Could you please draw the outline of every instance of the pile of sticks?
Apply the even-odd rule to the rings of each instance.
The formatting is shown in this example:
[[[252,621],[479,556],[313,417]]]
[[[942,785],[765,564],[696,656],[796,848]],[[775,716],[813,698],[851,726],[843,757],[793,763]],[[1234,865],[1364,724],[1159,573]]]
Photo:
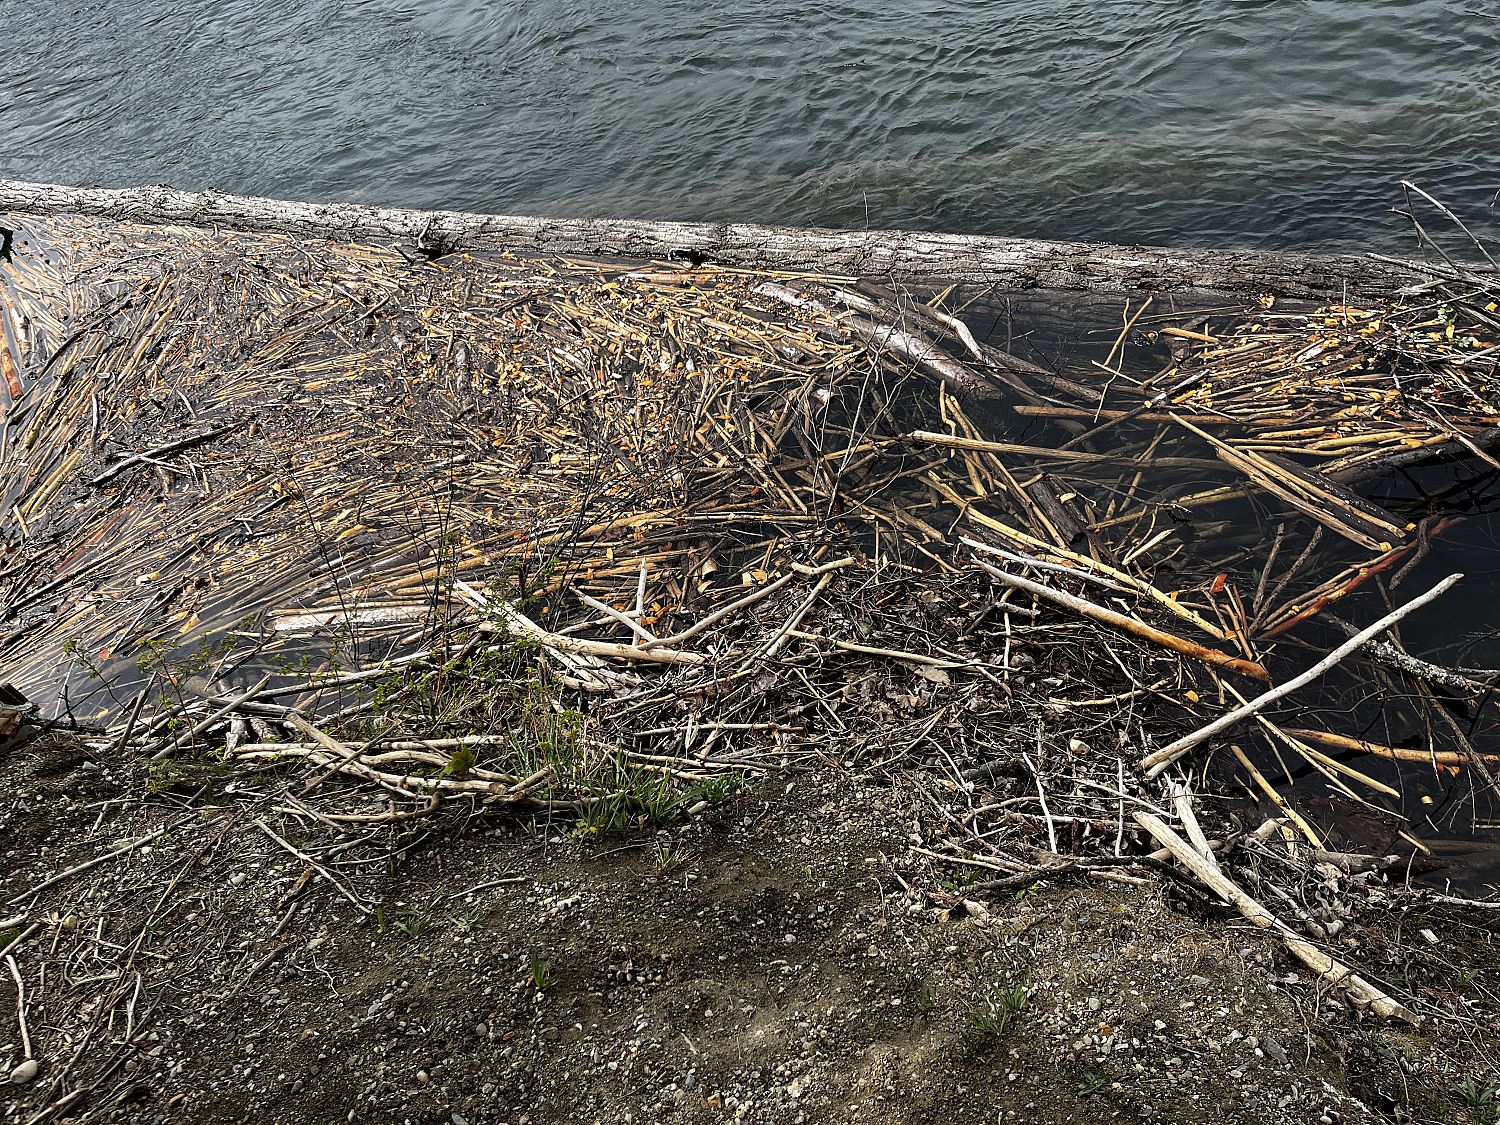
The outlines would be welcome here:
[[[1398,790],[1356,762],[1364,754],[1490,777],[1490,758],[1429,693],[1445,677],[1480,702],[1494,673],[1438,667],[1377,636],[1454,584],[1451,578],[1330,647],[1319,633],[1343,599],[1406,575],[1460,512],[1390,506],[1358,490],[1379,474],[1446,457],[1493,465],[1496,290],[1486,279],[1446,272],[1405,306],[1151,316],[1151,302],[1127,310],[1112,344],[1085,366],[1055,371],[993,346],[956,314],[952,292],[919,294],[848,278],[469,255],[414,261],[387,249],[60,217],[22,221],[4,269],[0,499],[11,518],[0,562],[0,653],[10,678],[52,718],[156,762],[163,782],[207,751],[238,768],[291,772],[279,813],[330,828],[407,821],[459,805],[572,815],[602,830],[714,800],[724,779],[822,764],[912,776],[933,824],[928,858],[987,871],[1004,885],[1056,871],[1060,858],[1118,878],[1146,844],[1177,855],[1166,817],[1217,871],[1230,819],[1204,812],[1221,845],[1205,854],[1172,786],[1211,784],[1201,749],[1223,757],[1278,816],[1276,840],[1328,845],[1267,764],[1289,749],[1338,796],[1386,811]],[[1302,689],[1354,654],[1380,657],[1413,747],[1283,717]],[[316,808],[310,795],[332,777],[349,783]]]

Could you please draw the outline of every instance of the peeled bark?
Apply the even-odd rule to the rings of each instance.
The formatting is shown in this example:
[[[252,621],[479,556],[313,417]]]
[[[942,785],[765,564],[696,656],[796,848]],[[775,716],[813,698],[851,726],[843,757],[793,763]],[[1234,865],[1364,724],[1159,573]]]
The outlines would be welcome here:
[[[1426,279],[1420,268],[1362,256],[1168,249],[905,231],[851,231],[789,228],[750,224],[683,223],[609,219],[567,219],[416,210],[343,203],[308,203],[158,187],[126,189],[83,188],[0,180],[0,213],[27,214],[77,213],[143,223],[192,225],[350,240],[399,240],[429,250],[502,248],[521,252],[633,259],[676,259],[737,267],[889,277],[910,281],[985,283],[1011,290],[1038,289],[1110,292],[1195,290],[1314,299],[1387,296]]]

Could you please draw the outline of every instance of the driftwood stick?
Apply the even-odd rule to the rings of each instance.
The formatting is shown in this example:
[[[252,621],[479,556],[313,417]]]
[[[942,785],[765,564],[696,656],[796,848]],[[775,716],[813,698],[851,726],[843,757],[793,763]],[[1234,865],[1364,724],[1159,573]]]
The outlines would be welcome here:
[[[1132,814],[1135,821],[1207,887],[1239,911],[1242,916],[1256,926],[1276,933],[1294,956],[1323,979],[1342,986],[1354,1000],[1369,1007],[1382,1018],[1403,1020],[1414,1024],[1420,1022],[1412,1012],[1338,960],[1328,955],[1298,935],[1271,912],[1235,884],[1219,869],[1201,856],[1190,843],[1153,814],[1137,811]]]
[[[1216,667],[1224,668],[1263,681],[1269,681],[1269,673],[1260,664],[1226,654],[1166,632],[1079,597],[1007,572],[975,558],[976,564],[1004,584],[1030,593],[1053,604]]]
[[[151,756],[151,761],[156,762],[167,758],[183,747],[191,743],[212,725],[224,718],[237,708],[255,697],[273,678],[274,673],[267,673],[255,685],[239,694],[196,724],[188,731],[173,739]]]
[[[1382,641],[1372,641],[1365,651],[1368,658],[1408,675],[1454,692],[1473,694],[1484,690],[1487,683],[1500,678],[1500,670],[1472,670],[1472,674],[1462,670],[1446,668],[1413,656],[1390,643]],[[1342,632],[1349,636],[1357,635],[1358,628],[1331,614],[1326,614],[1329,621]]]
[[[1115,567],[1052,543],[1045,542],[979,511],[972,510],[964,499],[940,480],[930,474],[924,477],[938,491],[961,508],[969,518],[1010,540],[1053,557],[1067,560],[1082,568],[1106,576],[1193,625],[1215,639],[1225,639],[1225,632],[1151,584]],[[976,551],[990,552],[989,544],[962,535],[959,540]]]
[[[90,487],[101,485],[131,466],[152,461],[167,454],[206,442],[238,428],[243,422],[236,422],[217,427],[142,451],[128,455],[98,474],[88,482]]]
[[[1193,808],[1191,789],[1185,785],[1176,785],[1174,789],[1173,796],[1174,810],[1184,827],[1189,841],[1205,862],[1219,870],[1219,864],[1206,835],[1203,831]]]
[[[883,324],[850,314],[837,312],[822,301],[781,284],[766,282],[756,287],[754,292],[792,307],[822,314],[878,348],[887,348],[913,361],[955,392],[982,398],[995,395],[1000,388],[946,353],[925,335],[890,324]]]
[[[1366,256],[1160,249],[904,231],[852,231],[786,228],[751,224],[686,223],[506,216],[377,207],[346,203],[300,203],[214,192],[193,193],[165,187],[100,189],[0,180],[0,210],[33,214],[78,213],[144,223],[180,224],[317,237],[459,243],[463,248],[502,247],[519,251],[632,259],[693,258],[736,267],[885,276],[939,283],[974,282],[1014,288],[1122,292],[1191,289],[1314,298],[1393,295],[1424,277],[1417,265]]]
[[[7,953],[5,960],[8,969],[14,981],[17,994],[17,1015],[23,1050],[23,1055],[26,1060],[30,1060],[34,1057],[27,1019],[25,986],[19,968],[13,956]]]
[[[707,658],[699,654],[660,647],[671,643],[676,639],[656,640],[638,645],[588,640],[550,632],[542,628],[510,604],[491,599],[470,584],[457,579],[453,586],[471,605],[494,614],[498,620],[481,624],[481,632],[501,632],[536,641],[544,647],[560,653],[582,656],[698,666],[707,663]]]
[[[575,588],[572,592],[585,605],[596,610],[613,620],[624,625],[643,641],[652,642],[658,639],[639,623],[638,616],[634,617],[607,604]]]
[[[1298,739],[1331,748],[1385,757],[1393,760],[1461,767],[1468,764],[1470,756],[1464,752],[1428,750],[1395,747],[1325,731],[1289,727],[1283,728],[1284,732]],[[1500,755],[1485,755],[1485,761],[1500,765]]]
[[[639,647],[650,652],[657,645],[676,645],[700,634],[724,618],[769,596],[793,580],[797,575],[795,571],[784,575],[755,591],[709,614],[693,625],[674,635],[654,642],[648,642]]]
[[[363,915],[370,915],[374,910],[355,895],[330,871],[310,856],[297,848],[269,827],[262,818],[257,817],[252,823],[278,845],[306,864],[324,878],[328,882]]]
[[[1381,619],[1338,647],[1309,669],[1283,684],[1266,692],[1196,731],[1175,741],[1145,757],[1140,764],[1149,777],[1155,777],[1174,761],[1196,746],[1317,679],[1379,634],[1411,613],[1434,600],[1462,579],[1462,574],[1452,574],[1431,589]]]

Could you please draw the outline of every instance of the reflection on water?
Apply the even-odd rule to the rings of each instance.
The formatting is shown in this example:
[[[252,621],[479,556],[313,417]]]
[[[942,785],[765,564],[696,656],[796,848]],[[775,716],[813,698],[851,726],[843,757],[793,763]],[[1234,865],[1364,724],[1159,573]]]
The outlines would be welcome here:
[[[113,184],[161,182],[303,198],[340,198],[505,211],[935,228],[1028,236],[1221,245],[1406,247],[1402,225],[1388,214],[1399,177],[1414,177],[1493,232],[1500,223],[1487,205],[1500,187],[1500,14],[1490,0],[1177,0],[1161,3],[901,0],[884,5],[751,3],[429,0],[124,0],[99,7],[8,0],[7,72],[0,102],[4,176]]]

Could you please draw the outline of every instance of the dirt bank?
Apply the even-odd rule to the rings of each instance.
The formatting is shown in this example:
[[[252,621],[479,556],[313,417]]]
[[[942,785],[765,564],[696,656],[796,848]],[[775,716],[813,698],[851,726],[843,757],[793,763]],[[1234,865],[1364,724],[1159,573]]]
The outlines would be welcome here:
[[[449,821],[381,831],[386,861],[325,866],[337,887],[257,825],[268,810],[252,781],[207,805],[191,783],[163,788],[142,765],[99,758],[57,739],[5,755],[0,892],[22,916],[5,937],[22,980],[37,1078],[2,1090],[5,1121],[566,1122],[1100,1121],[1229,1122],[1491,1121],[1496,964],[1484,922],[1398,907],[1354,929],[1366,964],[1452,1016],[1413,1030],[1362,1017],[1288,961],[1279,944],[1222,910],[1171,887],[1058,880],[965,906],[915,850],[927,827],[905,786],[824,771],[743,789],[720,806],[658,831],[582,840],[562,825]],[[0,977],[0,1074],[23,1063],[12,978]],[[169,833],[32,895],[27,888],[166,825]]]

